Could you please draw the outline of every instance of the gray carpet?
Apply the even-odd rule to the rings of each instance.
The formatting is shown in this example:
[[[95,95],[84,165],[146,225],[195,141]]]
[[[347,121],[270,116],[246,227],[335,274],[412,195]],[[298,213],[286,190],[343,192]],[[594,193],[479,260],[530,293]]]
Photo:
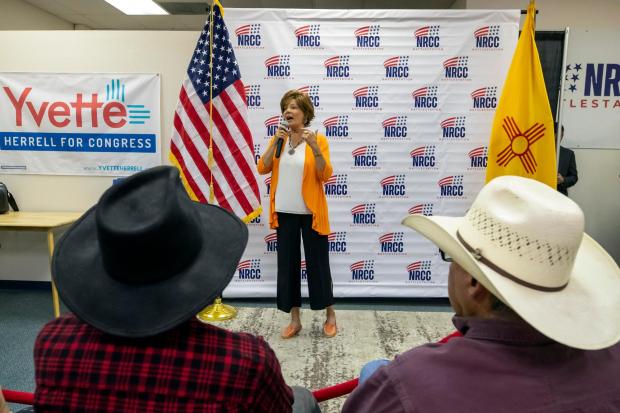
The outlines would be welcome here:
[[[325,312],[302,310],[302,322],[303,328],[298,337],[287,340],[280,339],[281,328],[288,323],[289,315],[272,308],[239,308],[239,316],[234,320],[218,323],[222,327],[237,331],[244,331],[263,336],[274,350],[282,366],[283,373],[287,383],[301,385],[313,390],[340,383],[358,377],[360,367],[367,361],[378,358],[391,359],[397,354],[417,345],[436,341],[455,330],[451,322],[452,313],[438,312],[423,312],[337,310],[337,316],[339,332],[335,338],[325,338],[322,334]],[[321,403],[322,412],[327,413],[339,412],[346,398],[342,397]]]
[[[435,341],[453,331],[447,300],[431,301],[408,299],[361,300],[339,300],[336,305],[339,333],[335,338],[327,339],[322,336],[322,325],[324,321],[324,312],[313,312],[307,309],[302,310],[303,329],[298,337],[288,340],[280,339],[280,330],[288,321],[288,315],[275,310],[273,300],[246,301],[229,299],[225,301],[238,309],[239,315],[236,319],[218,324],[222,327],[263,336],[270,344],[278,356],[287,383],[302,385],[312,390],[335,384],[357,377],[360,368],[366,361],[377,358],[391,358],[396,354],[418,344]],[[25,391],[34,391],[34,375],[32,352],[34,340],[41,327],[52,318],[51,296],[49,291],[0,289],[0,386]],[[344,401],[343,397],[320,404],[323,412],[338,412]],[[13,405],[15,411],[19,406]]]

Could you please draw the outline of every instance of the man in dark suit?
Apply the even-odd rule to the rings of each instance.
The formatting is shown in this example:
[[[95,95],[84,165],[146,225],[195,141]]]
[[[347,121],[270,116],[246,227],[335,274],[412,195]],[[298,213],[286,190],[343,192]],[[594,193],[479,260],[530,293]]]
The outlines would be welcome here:
[[[578,174],[576,164],[575,155],[573,151],[560,145],[560,154],[558,167],[557,184],[557,190],[568,196],[568,188],[576,184],[578,180]],[[564,135],[564,128],[562,125],[561,132],[560,143]],[[557,137],[557,123],[555,128]]]

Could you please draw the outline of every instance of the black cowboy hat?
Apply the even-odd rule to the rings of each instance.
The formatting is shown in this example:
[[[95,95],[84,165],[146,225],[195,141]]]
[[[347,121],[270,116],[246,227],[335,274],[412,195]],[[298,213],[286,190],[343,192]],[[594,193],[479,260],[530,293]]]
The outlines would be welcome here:
[[[85,213],[60,239],[55,250],[52,263],[52,276],[63,301],[78,318],[104,332],[122,337],[148,337],[168,330],[189,319],[220,295],[233,276],[248,240],[247,226],[233,214],[219,207],[192,201],[185,191],[176,168],[161,166],[138,173],[111,187],[103,194],[98,203]]]

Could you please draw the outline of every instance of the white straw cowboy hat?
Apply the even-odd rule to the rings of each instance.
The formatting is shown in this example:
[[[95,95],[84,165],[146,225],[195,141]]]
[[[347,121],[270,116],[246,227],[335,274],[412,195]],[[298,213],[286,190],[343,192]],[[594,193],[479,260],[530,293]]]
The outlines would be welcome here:
[[[515,176],[503,176],[493,180],[483,187],[466,215],[461,217],[411,215],[403,220],[403,224],[413,228],[434,243],[498,298],[509,306],[529,324],[551,339],[571,347],[590,350],[606,348],[620,341],[620,268],[602,247],[584,232],[584,216],[576,203],[548,186],[534,180]]]

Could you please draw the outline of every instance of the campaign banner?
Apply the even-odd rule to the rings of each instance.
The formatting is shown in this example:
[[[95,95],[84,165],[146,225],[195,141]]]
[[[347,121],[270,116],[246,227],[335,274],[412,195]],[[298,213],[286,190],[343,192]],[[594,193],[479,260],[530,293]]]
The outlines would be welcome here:
[[[226,9],[226,23],[246,88],[249,122],[253,135],[256,160],[263,153],[280,123],[280,99],[287,90],[297,89],[308,95],[314,106],[315,118],[309,128],[327,136],[334,173],[324,186],[328,203],[331,232],[328,237],[331,272],[335,296],[388,297],[441,297],[447,295],[448,264],[443,261],[436,246],[400,222],[410,213],[459,216],[465,214],[484,182],[489,139],[494,113],[515,48],[518,35],[519,11],[443,10],[325,10]],[[259,176],[263,214],[249,223],[250,239],[244,255],[224,296],[276,296],[277,235],[268,225],[271,175]],[[307,297],[307,267],[302,254],[300,275],[303,295]],[[197,68],[208,64],[197,61]]]
[[[161,164],[160,119],[160,76],[156,74],[71,74],[49,73],[0,73],[0,173],[111,176],[125,176]]]
[[[563,96],[563,117],[562,122],[565,128],[564,146],[575,148],[620,149],[620,140],[617,133],[620,128],[620,49],[617,44],[620,31],[612,29],[603,30],[595,29],[571,29],[568,43],[567,60]]]

